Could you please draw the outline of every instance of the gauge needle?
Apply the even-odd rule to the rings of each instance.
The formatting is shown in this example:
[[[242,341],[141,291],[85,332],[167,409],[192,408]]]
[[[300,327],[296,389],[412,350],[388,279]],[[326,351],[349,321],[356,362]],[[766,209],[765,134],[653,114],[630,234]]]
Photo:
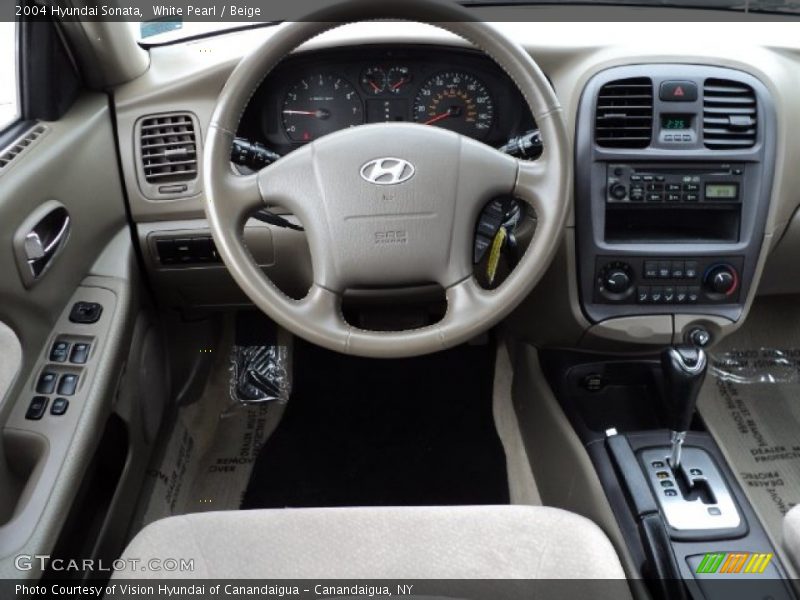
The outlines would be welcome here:
[[[368,80],[368,81],[370,85],[376,92],[380,92],[381,90],[380,86],[377,85],[374,81],[370,80]]]
[[[429,125],[435,123],[451,116],[453,111],[449,110],[445,112],[435,116],[428,120],[423,123],[425,125]]]
[[[391,86],[391,89],[394,90],[398,89],[400,87],[408,81],[405,77],[399,81]]]
[[[310,116],[315,118],[324,119],[330,117],[330,112],[324,109],[319,109],[315,111],[295,110],[282,110],[283,114],[292,115]]]

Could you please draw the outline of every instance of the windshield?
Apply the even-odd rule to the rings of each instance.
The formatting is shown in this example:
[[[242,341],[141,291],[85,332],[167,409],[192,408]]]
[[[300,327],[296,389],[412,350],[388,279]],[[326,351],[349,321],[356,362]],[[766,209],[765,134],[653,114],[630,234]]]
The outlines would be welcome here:
[[[460,5],[478,7],[529,5],[565,5],[565,9],[574,9],[575,5],[630,6],[651,7],[706,9],[747,13],[768,13],[778,15],[800,15],[800,0],[580,0],[573,2],[561,0],[460,0]],[[138,39],[145,45],[159,45],[189,38],[205,36],[230,30],[257,27],[274,24],[291,18],[284,9],[280,14],[263,14],[267,11],[259,9],[258,16],[262,19],[245,21],[193,20],[191,16],[186,18],[178,16],[163,16],[133,24]],[[303,6],[311,10],[307,2],[300,2],[298,6]]]

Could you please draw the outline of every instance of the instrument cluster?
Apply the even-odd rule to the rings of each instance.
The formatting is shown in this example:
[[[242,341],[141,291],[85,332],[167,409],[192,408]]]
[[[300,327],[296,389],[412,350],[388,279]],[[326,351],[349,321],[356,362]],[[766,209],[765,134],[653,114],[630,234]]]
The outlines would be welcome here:
[[[410,122],[445,128],[498,147],[512,138],[535,127],[532,116],[520,94],[504,72],[481,53],[467,49],[419,46],[399,47],[368,46],[358,49],[339,49],[300,54],[288,58],[268,76],[255,95],[242,120],[239,135],[262,143],[279,154],[338,130],[367,123]]]

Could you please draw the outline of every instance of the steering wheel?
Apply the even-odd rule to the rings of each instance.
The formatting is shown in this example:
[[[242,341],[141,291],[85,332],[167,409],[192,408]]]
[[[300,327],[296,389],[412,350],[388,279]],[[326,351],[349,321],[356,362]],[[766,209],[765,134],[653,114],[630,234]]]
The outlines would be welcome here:
[[[247,55],[235,68],[221,92],[208,129],[203,160],[205,211],[215,243],[234,280],[261,310],[286,329],[311,342],[336,351],[363,356],[394,358],[424,354],[455,346],[489,329],[516,307],[535,286],[554,256],[568,212],[569,142],[561,107],[545,75],[522,47],[456,5],[436,0],[346,0],[332,4],[300,21],[287,24]],[[330,29],[351,21],[398,19],[430,23],[465,38],[490,56],[514,81],[532,111],[544,142],[543,154],[536,162],[517,160],[475,140],[438,127],[407,123],[364,124],[324,136],[294,151],[255,174],[243,176],[232,171],[230,160],[232,142],[243,112],[254,91],[277,63],[301,44]],[[305,229],[312,258],[313,284],[304,299],[295,300],[282,293],[261,271],[244,245],[242,232],[248,216],[267,204],[283,206],[299,218]],[[535,236],[504,284],[491,291],[481,288],[473,276],[472,249],[476,223],[484,206],[493,198],[509,194],[531,205],[537,219]],[[448,310],[438,323],[418,329],[391,332],[365,331],[346,323],[341,310],[342,295],[347,288],[395,287],[433,281],[444,287]]]

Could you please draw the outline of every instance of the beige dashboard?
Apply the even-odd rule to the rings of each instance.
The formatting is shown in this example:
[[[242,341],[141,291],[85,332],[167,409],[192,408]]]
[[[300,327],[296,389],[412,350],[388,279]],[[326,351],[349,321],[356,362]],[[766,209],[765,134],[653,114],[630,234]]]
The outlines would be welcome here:
[[[578,109],[584,86],[595,74],[612,67],[634,64],[662,63],[723,66],[750,73],[766,86],[774,105],[777,121],[776,156],[771,200],[756,278],[745,304],[748,309],[756,293],[800,292],[800,272],[794,259],[800,244],[800,145],[790,132],[800,130],[800,114],[796,100],[800,95],[800,44],[796,24],[770,23],[656,22],[680,18],[682,13],[665,9],[641,10],[652,22],[564,23],[548,22],[547,8],[507,9],[507,21],[495,23],[498,29],[525,47],[549,77],[563,106],[574,139]],[[197,120],[197,145],[200,152],[212,110],[230,72],[246,50],[276,31],[274,26],[150,48],[150,66],[143,75],[113,90],[125,183],[145,260],[158,291],[171,305],[185,307],[215,307],[245,302],[221,265],[195,265],[178,269],[158,263],[154,248],[159,237],[177,232],[189,239],[207,235],[199,185],[157,198],[142,179],[139,145],[142,120],[153,115],[187,113]],[[575,216],[569,218],[561,249],[545,279],[509,320],[519,334],[535,343],[587,347],[639,344],[661,344],[681,337],[690,325],[701,322],[718,337],[733,331],[738,324],[722,318],[680,314],[612,319],[592,325],[583,315],[578,301],[575,258]],[[469,44],[433,26],[375,22],[346,25],[316,39],[299,51],[381,44],[441,44],[460,48]],[[280,284],[299,291],[310,282],[309,258],[302,234],[252,222],[248,234],[264,255],[261,266]],[[692,18],[713,17],[713,13],[691,11]],[[613,19],[614,9],[603,14]]]

